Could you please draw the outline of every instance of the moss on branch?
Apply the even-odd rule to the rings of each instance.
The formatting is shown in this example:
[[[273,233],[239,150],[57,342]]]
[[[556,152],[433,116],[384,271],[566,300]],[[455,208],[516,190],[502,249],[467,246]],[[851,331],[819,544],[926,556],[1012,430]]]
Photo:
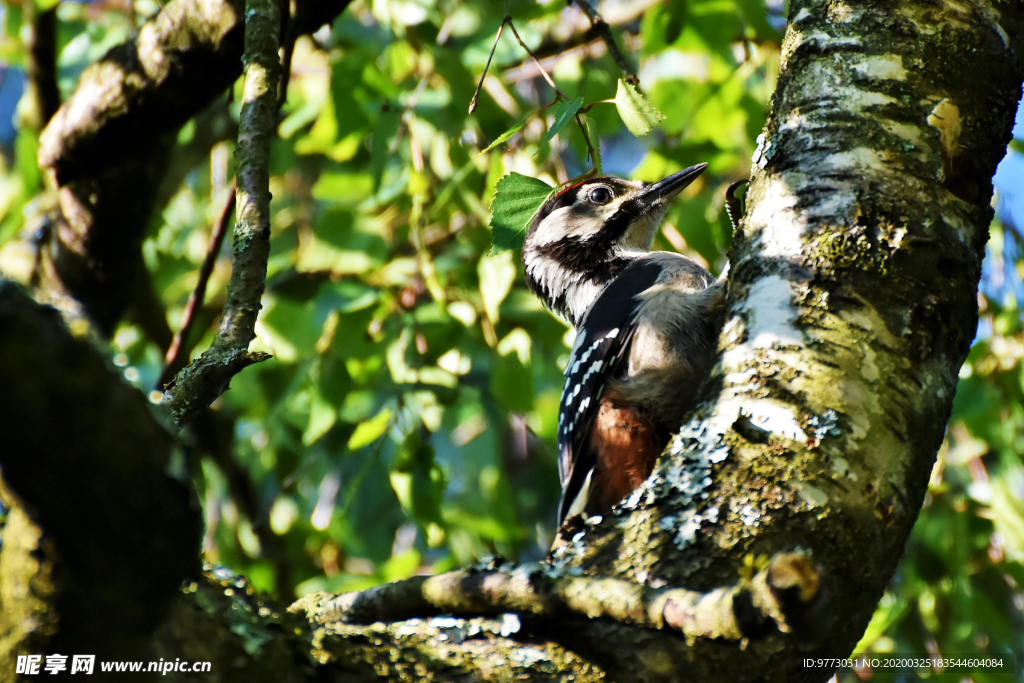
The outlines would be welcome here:
[[[270,221],[269,160],[271,139],[274,134],[281,70],[278,54],[281,19],[280,7],[276,0],[248,0],[246,4],[243,98],[236,155],[237,177],[232,269],[225,305],[218,332],[209,350],[183,370],[165,390],[164,401],[176,425],[182,426],[219,396],[227,387],[232,376],[249,365],[270,358],[267,354],[249,353],[247,349],[255,334],[255,326],[265,285],[270,246]]]
[[[323,624],[332,622],[357,623],[389,622],[446,614],[461,616],[512,612],[535,617],[608,619],[638,627],[679,632],[689,642],[702,638],[738,641],[774,630],[789,631],[785,614],[797,607],[802,611],[817,596],[820,579],[809,558],[797,553],[783,553],[774,557],[769,565],[750,580],[706,592],[664,587],[655,588],[620,579],[556,575],[548,565],[529,565],[508,570],[462,570],[429,577],[416,577],[355,593],[332,596],[322,593],[311,594],[296,602],[290,610],[305,612],[313,622]]]

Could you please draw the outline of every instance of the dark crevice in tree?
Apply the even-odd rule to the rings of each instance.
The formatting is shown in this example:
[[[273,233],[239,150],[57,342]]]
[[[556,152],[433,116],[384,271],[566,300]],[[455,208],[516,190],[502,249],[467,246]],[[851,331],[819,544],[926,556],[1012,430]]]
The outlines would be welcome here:
[[[0,465],[5,489],[17,507],[42,531],[42,547],[53,567],[51,588],[43,592],[60,624],[50,644],[54,651],[92,653],[121,658],[144,647],[184,578],[198,575],[197,556],[201,534],[201,515],[192,488],[166,474],[176,450],[172,436],[152,419],[145,397],[116,377],[85,340],[73,338],[55,309],[38,305],[16,286],[0,281],[0,396],[4,406],[0,419],[4,442]],[[6,529],[0,552],[11,553]],[[14,555],[12,568],[31,557]],[[18,604],[3,607],[18,612]]]
[[[57,111],[61,103],[57,80],[57,24],[57,5],[44,10],[39,10],[34,3],[24,2],[21,9],[25,14],[25,31],[23,35],[26,50],[25,73],[27,81],[26,86],[31,99],[31,111],[26,115],[30,119],[28,127],[35,130],[41,130]]]

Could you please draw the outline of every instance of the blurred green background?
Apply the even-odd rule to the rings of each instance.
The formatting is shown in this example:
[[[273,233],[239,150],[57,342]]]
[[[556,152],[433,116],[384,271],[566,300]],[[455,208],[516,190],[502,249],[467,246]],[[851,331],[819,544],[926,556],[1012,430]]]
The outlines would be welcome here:
[[[272,151],[273,233],[268,287],[254,347],[276,357],[241,373],[207,419],[189,434],[191,468],[207,519],[206,558],[249,576],[256,586],[287,599],[313,590],[350,591],[411,575],[463,566],[487,555],[537,561],[551,542],[558,485],[553,446],[556,410],[572,333],[525,289],[517,251],[490,255],[489,205],[496,180],[513,170],[557,185],[590,169],[584,137],[572,121],[547,141],[556,96],[507,29],[501,39],[473,115],[466,112],[502,20],[500,3],[477,0],[359,0],[330,27],[296,42],[288,95]],[[1024,213],[1024,147],[1016,143],[997,175],[999,218],[994,222],[979,300],[983,318],[956,397],[955,412],[905,558],[858,650],[864,652],[1016,653],[1020,667],[1024,650],[1024,337],[1020,315]],[[731,234],[723,208],[725,187],[746,175],[775,83],[786,8],[772,0],[607,1],[597,5],[640,78],[642,92],[668,118],[642,139],[628,133],[610,100],[623,74],[578,7],[521,0],[508,3],[514,26],[568,99],[583,98],[585,123],[600,145],[605,173],[653,181],[702,160],[711,167],[671,209],[654,248],[682,251],[718,272],[724,264]],[[236,96],[222,99],[180,132],[175,171],[143,244],[149,276],[175,330],[233,178],[231,129],[239,114]],[[24,78],[21,3],[4,4],[0,59],[0,273],[28,283],[35,267],[36,132],[16,108]],[[66,97],[81,70],[159,8],[153,0],[59,4],[59,84]],[[139,327],[124,322],[109,343],[109,358],[140,391],[153,392],[164,355]],[[191,348],[209,345],[228,276],[230,247],[223,248]],[[962,680],[965,672],[859,672],[876,680]],[[521,130],[490,152],[480,153],[503,133],[523,122]],[[1006,674],[973,673],[973,680],[1007,680]]]

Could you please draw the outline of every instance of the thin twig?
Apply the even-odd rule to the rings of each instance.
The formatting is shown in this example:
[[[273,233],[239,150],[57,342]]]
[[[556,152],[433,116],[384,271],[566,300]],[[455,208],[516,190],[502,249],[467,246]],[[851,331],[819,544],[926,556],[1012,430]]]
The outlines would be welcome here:
[[[573,46],[559,52],[551,54],[540,59],[541,66],[546,69],[553,69],[560,60],[567,58],[574,58],[581,61],[600,57],[607,53],[607,47],[601,39],[597,37],[587,42]],[[526,80],[530,80],[538,76],[537,67],[525,59],[520,64],[506,69],[502,75],[506,82],[516,83]]]
[[[539,60],[521,38],[510,17],[507,17],[506,20],[516,39],[525,52],[529,55],[536,65],[542,77],[556,93],[557,97],[562,100],[567,100],[569,99],[557,86],[551,77],[541,65]]]
[[[188,354],[183,352],[196,319],[196,314],[204,302],[207,285],[221,250],[227,227],[236,205],[235,182],[232,182],[228,199],[217,222],[214,226],[205,258],[199,272],[197,285],[191,294],[185,308],[180,328],[174,337],[165,355],[165,365],[157,384],[157,389],[161,389],[184,365]]]
[[[518,33],[510,17],[507,22],[517,40],[522,48],[531,57],[538,69],[541,75],[544,79],[556,93],[556,99],[560,99],[567,102],[569,99],[556,85],[552,78],[541,65],[539,60],[521,38]],[[577,112],[574,117],[583,136],[587,146],[590,159],[592,160],[596,159],[594,148],[582,119]]]
[[[625,80],[634,85],[639,84],[639,79],[635,71],[629,64],[615,42],[609,26],[593,6],[586,0],[574,0],[576,4],[588,17],[597,33],[605,43],[614,60],[625,75]]]
[[[293,0],[289,3],[290,11],[284,19],[286,23],[284,46],[282,60],[282,70],[278,96],[277,107],[279,112],[286,100],[288,87],[290,83],[291,69],[295,45],[299,33],[298,29],[300,22],[299,13],[303,11],[304,2]]]
[[[502,32],[503,27],[507,24],[521,47],[533,61],[540,75],[556,93],[556,100],[569,101],[568,96],[558,88],[553,79],[547,72],[531,49],[525,43],[519,34],[510,15],[508,15],[506,2],[506,14],[499,27],[493,47],[483,74],[470,104],[469,113],[474,111],[477,99],[492,58]],[[581,117],[578,112],[574,117],[587,145],[590,160],[597,160],[592,142]]]
[[[511,20],[507,15],[503,19],[497,31],[494,43],[483,72],[481,76],[477,87],[469,105],[468,113],[473,114],[477,105],[477,100],[485,78],[487,74],[497,46],[503,31],[505,24]]]
[[[596,162],[597,157],[596,156],[593,144],[590,138],[585,125],[582,120],[579,113],[575,113],[575,119],[582,133],[588,149],[589,158],[590,158],[592,162]]]

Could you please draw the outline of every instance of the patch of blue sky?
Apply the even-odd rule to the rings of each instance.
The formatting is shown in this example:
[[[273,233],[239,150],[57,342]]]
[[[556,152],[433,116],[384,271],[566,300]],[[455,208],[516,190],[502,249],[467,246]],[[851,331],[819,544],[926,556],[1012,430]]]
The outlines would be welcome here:
[[[1024,154],[1011,149],[998,166],[993,181],[996,191],[996,215],[1003,227],[1001,244],[988,246],[982,274],[981,291],[989,300],[997,303],[1004,308],[1016,308],[1024,298],[1024,283],[1018,263],[1022,257],[1022,243],[1024,239]],[[1013,134],[1016,139],[1024,141],[1024,99],[1018,107]],[[978,333],[979,337],[986,337],[992,332],[982,325]]]

